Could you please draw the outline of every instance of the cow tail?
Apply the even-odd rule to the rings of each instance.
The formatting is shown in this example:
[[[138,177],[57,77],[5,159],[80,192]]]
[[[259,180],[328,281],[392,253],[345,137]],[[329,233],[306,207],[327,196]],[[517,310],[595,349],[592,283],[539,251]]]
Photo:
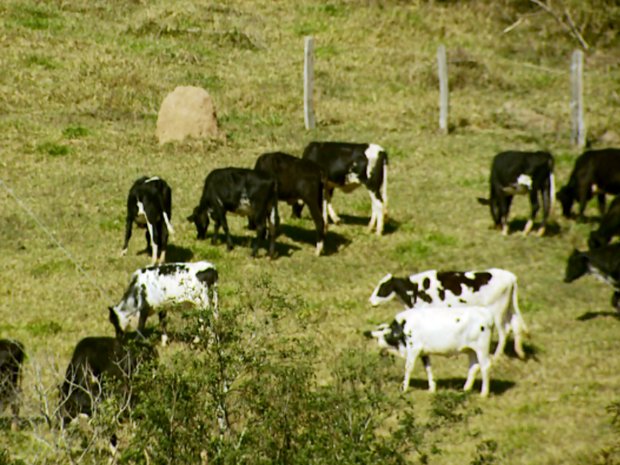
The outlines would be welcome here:
[[[512,294],[512,300],[513,308],[514,312],[512,320],[513,329],[516,334],[516,328],[513,326],[516,325],[527,335],[529,335],[529,330],[521,314],[518,304],[518,298],[517,293],[518,286],[515,278],[513,285]]]
[[[320,168],[320,174],[322,185],[322,194],[321,207],[322,215],[324,223],[324,233],[327,233],[328,227],[328,211],[327,207],[328,191],[328,178],[326,170]]]

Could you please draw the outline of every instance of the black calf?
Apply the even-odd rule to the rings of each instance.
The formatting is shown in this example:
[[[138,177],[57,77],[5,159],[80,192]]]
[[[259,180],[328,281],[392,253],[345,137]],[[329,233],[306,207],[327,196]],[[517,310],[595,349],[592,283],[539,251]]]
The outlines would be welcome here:
[[[604,246],[598,249],[584,252],[581,252],[575,249],[569,258],[564,281],[569,283],[577,279],[586,274],[592,273],[612,286],[615,292],[612,297],[612,305],[620,312],[620,243]]]
[[[23,345],[17,341],[0,339],[0,413],[2,413],[6,407],[10,405],[13,414],[12,429],[17,429],[20,404],[21,382],[22,365],[25,358],[25,353]]]
[[[326,208],[324,204],[326,183],[325,173],[313,161],[301,159],[281,152],[265,153],[258,158],[255,166],[255,170],[267,172],[277,180],[278,186],[278,199],[292,205],[307,204],[317,231],[316,247],[316,256],[320,255],[323,248],[325,234],[327,227]]]
[[[147,251],[152,252],[152,264],[164,263],[169,233],[174,233],[170,223],[171,217],[171,189],[163,179],[156,177],[142,177],[135,182],[130,190],[127,200],[127,211],[125,241],[121,255],[125,255],[132,232],[132,226],[134,221],[138,227],[146,229]]]
[[[612,237],[620,235],[620,196],[617,196],[611,204],[609,209],[605,214],[602,219],[598,230],[591,232],[588,243],[590,249],[596,249],[605,246],[611,241]]]
[[[269,224],[269,256],[273,257],[275,250],[276,227],[279,221],[277,207],[278,198],[276,180],[269,173],[240,168],[224,168],[212,171],[206,178],[200,203],[187,219],[196,225],[198,239],[205,239],[209,224],[209,215],[214,222],[214,231],[211,243],[216,244],[219,227],[223,226],[226,236],[227,247],[230,251],[233,247],[232,240],[226,219],[226,213],[230,212],[243,216],[249,216],[256,226],[257,234],[251,256],[256,257],[260,241],[265,238],[266,225]]]
[[[479,202],[484,205],[489,205],[496,227],[501,228],[504,235],[508,233],[507,220],[512,200],[514,195],[529,195],[532,211],[531,216],[524,227],[523,234],[527,235],[532,228],[539,208],[539,193],[541,193],[543,205],[543,220],[537,235],[543,235],[552,206],[554,195],[554,177],[553,173],[554,163],[553,156],[549,153],[540,151],[534,152],[509,151],[496,154],[492,164],[490,180],[490,199],[478,198]]]
[[[579,206],[578,221],[583,221],[585,209],[588,201],[595,195],[597,196],[599,209],[602,216],[605,212],[605,194],[620,194],[620,149],[609,149],[586,151],[576,160],[568,184],[560,189],[556,197],[562,204],[563,215],[570,219],[573,202],[578,202]]]
[[[152,346],[135,342],[125,343],[117,338],[105,337],[87,337],[78,342],[74,350],[72,358],[67,369],[64,382],[61,387],[60,398],[60,412],[64,422],[71,420],[81,414],[91,415],[98,401],[107,394],[104,381],[105,377],[119,379],[126,389],[128,381],[135,372],[140,363],[157,358],[157,352]]]

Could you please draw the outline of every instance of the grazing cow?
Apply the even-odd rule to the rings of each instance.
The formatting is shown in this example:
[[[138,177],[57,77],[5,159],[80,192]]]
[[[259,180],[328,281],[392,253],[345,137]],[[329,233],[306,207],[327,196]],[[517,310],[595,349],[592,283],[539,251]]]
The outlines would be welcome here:
[[[160,325],[163,331],[162,344],[166,344],[167,337],[165,326],[166,306],[189,302],[201,308],[211,308],[214,314],[217,315],[217,291],[218,273],[214,265],[205,261],[194,263],[173,263],[146,267],[135,272],[127,289],[120,303],[113,307],[109,307],[109,318],[115,329],[117,338],[122,338],[125,330],[130,323],[138,328],[139,333],[143,331],[148,317],[157,311],[159,316]]]
[[[140,177],[131,188],[127,200],[127,210],[125,240],[121,256],[127,254],[128,244],[132,234],[132,226],[134,221],[138,227],[146,229],[147,251],[152,253],[152,264],[164,263],[169,234],[174,232],[171,223],[171,190],[166,181],[158,177]]]
[[[22,367],[25,357],[24,347],[20,342],[12,340],[0,339],[0,414],[4,411],[6,407],[10,405],[13,416],[12,429],[16,430],[18,426],[18,418],[20,406],[21,379]]]
[[[598,200],[598,204],[601,215],[605,214],[605,194],[611,194],[615,195],[620,194],[620,149],[611,149],[593,150],[587,151],[577,158],[568,183],[558,191],[557,198],[561,203],[564,217],[570,218],[572,206],[575,201],[579,203],[578,221],[583,221],[585,209],[588,201],[596,194]]]
[[[214,231],[211,243],[216,244],[219,227],[223,225],[228,249],[232,251],[233,245],[226,219],[226,213],[231,212],[243,216],[249,216],[252,223],[256,226],[257,235],[251,256],[256,257],[260,241],[264,239],[266,231],[266,224],[269,224],[269,257],[274,257],[276,229],[279,222],[277,206],[278,198],[276,180],[269,173],[240,168],[225,168],[213,170],[206,178],[200,203],[187,219],[196,225],[198,239],[205,239],[209,224],[209,215],[214,222]]]
[[[581,252],[575,249],[569,258],[564,281],[570,283],[586,274],[592,274],[611,285],[614,290],[611,302],[612,306],[620,312],[620,243],[614,243],[591,251]]]
[[[591,232],[589,237],[588,244],[591,250],[599,248],[609,244],[613,236],[620,236],[620,196],[615,197],[608,210],[601,220],[598,230]]]
[[[324,201],[326,194],[327,181],[323,170],[312,161],[297,158],[291,155],[280,152],[262,154],[257,160],[254,169],[270,173],[278,182],[278,199],[293,204],[306,204],[309,209],[317,231],[316,248],[316,256],[320,255],[323,248],[325,234],[327,227],[327,210]]]
[[[310,142],[303,152],[303,159],[311,160],[325,170],[328,181],[326,202],[329,215],[334,223],[339,223],[340,219],[331,205],[331,199],[335,187],[349,193],[363,184],[368,190],[372,205],[372,213],[368,228],[371,232],[375,227],[378,235],[382,234],[387,215],[388,200],[387,193],[388,174],[387,169],[388,157],[383,148],[375,144],[363,144],[332,142]],[[294,206],[294,214],[298,216],[301,212],[302,206]]]
[[[432,270],[412,275],[407,278],[398,278],[388,274],[378,284],[369,299],[371,305],[376,306],[397,296],[408,309],[438,306],[459,307],[481,306],[487,308],[493,317],[498,333],[498,343],[494,357],[498,357],[503,354],[507,338],[511,330],[514,332],[514,350],[521,359],[525,357],[522,344],[522,335],[528,331],[519,309],[517,295],[517,277],[511,272],[500,269],[487,269],[489,270],[462,272],[440,272]]]
[[[531,216],[524,227],[523,234],[527,235],[533,227],[535,218],[540,207],[539,202],[539,192],[542,196],[543,208],[543,220],[537,235],[542,236],[545,232],[547,221],[553,205],[555,183],[553,171],[554,165],[553,156],[549,153],[540,151],[536,152],[509,151],[500,153],[493,158],[490,180],[490,199],[478,198],[479,203],[490,206],[491,213],[496,227],[502,229],[502,234],[506,235],[508,231],[507,220],[512,200],[514,195],[529,195],[532,211]]]
[[[489,372],[491,361],[489,356],[493,318],[489,311],[482,307],[457,308],[443,307],[426,308],[405,310],[397,315],[391,325],[383,324],[375,331],[366,331],[365,336],[377,338],[379,347],[384,348],[406,359],[405,376],[402,389],[405,393],[408,389],[411,375],[418,357],[422,357],[428,375],[429,391],[434,392],[436,388],[432,373],[429,355],[452,356],[461,353],[469,353],[470,367],[464,389],[471,390],[478,370],[482,370],[482,383],[481,396],[487,396],[489,392]]]
[[[107,393],[102,383],[104,377],[114,378],[124,380],[123,385],[128,381],[135,372],[140,363],[158,358],[156,350],[150,345],[136,341],[127,343],[117,338],[105,337],[87,337],[78,342],[74,350],[72,358],[67,368],[65,378],[60,390],[60,412],[64,423],[82,414],[91,416],[96,405]]]

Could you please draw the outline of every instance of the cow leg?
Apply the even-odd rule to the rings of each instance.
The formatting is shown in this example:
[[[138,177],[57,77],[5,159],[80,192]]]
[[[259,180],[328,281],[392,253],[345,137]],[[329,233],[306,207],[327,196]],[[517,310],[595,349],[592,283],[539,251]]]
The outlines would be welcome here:
[[[265,239],[266,231],[266,218],[262,217],[255,216],[254,219],[256,225],[257,225],[256,229],[257,235],[256,233],[256,238],[252,248],[251,256],[256,257],[258,250],[260,242]],[[259,211],[255,207],[253,211]]]
[[[159,245],[160,243],[159,263],[165,263],[166,259],[166,254],[167,244],[169,237],[169,231],[165,223],[160,222]]]
[[[292,216],[297,218],[301,218],[301,215],[304,205],[303,203],[298,202],[292,205]]]
[[[416,361],[421,351],[418,348],[417,350],[407,346],[407,355],[406,360],[405,375],[402,387],[402,392],[407,392],[410,382],[410,378],[412,373],[415,366]]]
[[[507,236],[508,232],[508,227],[507,220],[512,200],[512,196],[507,196],[503,194],[499,194],[497,197],[499,213],[499,218],[502,229],[502,234]]]
[[[221,222],[226,238],[227,248],[229,251],[233,249],[233,245],[232,238],[230,234],[230,231],[227,222],[225,214],[221,216]]]
[[[127,218],[126,225],[125,238],[123,248],[121,252],[121,256],[125,256],[127,252],[128,248],[128,244],[130,240],[132,233],[132,228],[134,219],[133,218],[128,216]]]
[[[601,216],[602,217],[604,216],[606,209],[606,197],[605,193],[602,193],[597,195],[598,205]]]
[[[523,233],[524,236],[528,235],[532,228],[534,224],[535,218],[537,214],[540,207],[538,196],[538,192],[534,189],[530,189],[530,199],[532,214],[531,212],[531,217],[527,222],[524,228]]]
[[[525,353],[523,347],[523,340],[522,327],[519,321],[519,315],[513,314],[511,318],[511,322],[510,327],[512,328],[514,340],[514,348],[517,355],[520,359],[525,359]]]
[[[367,229],[371,232],[376,224],[376,231],[377,235],[381,235],[383,231],[384,223],[384,205],[383,201],[379,198],[372,191],[368,191],[371,198],[372,212],[371,219]]]
[[[159,311],[158,314],[160,327],[162,328],[162,346],[163,348],[166,344],[168,338],[166,330],[166,311]]]
[[[429,392],[435,392],[436,390],[436,384],[433,377],[431,366],[430,357],[426,355],[421,357],[424,365],[427,372],[429,388]]]
[[[316,256],[320,255],[323,249],[324,240],[325,232],[325,225],[323,221],[322,208],[322,200],[318,198],[318,202],[307,202],[311,215],[315,225],[316,231]]]
[[[157,225],[153,225],[147,221],[147,225],[148,231],[151,236],[152,242],[152,265],[157,264],[158,260],[159,251],[158,246],[160,244],[160,240],[159,229]]]
[[[620,311],[620,291],[615,291],[612,297],[611,303],[614,308],[616,308],[616,310]]]
[[[273,258],[275,251],[275,241],[279,224],[279,218],[277,210],[277,202],[272,208],[270,213],[268,217],[269,235],[269,248],[268,257]]]
[[[327,209],[329,216],[334,224],[339,224],[341,221],[340,217],[337,214],[333,208],[331,203],[333,195],[334,189],[328,189],[327,192],[326,200],[327,204]]]
[[[543,236],[545,232],[548,219],[550,214],[551,208],[551,202],[552,202],[550,190],[552,188],[549,186],[545,186],[542,190],[543,214],[543,218],[541,226],[537,232],[537,236]]]
[[[580,187],[577,192],[577,196],[579,200],[579,211],[577,219],[578,222],[583,222],[585,219],[584,213],[589,199],[591,196],[590,185],[583,186],[585,187]]]
[[[479,359],[475,351],[469,351],[468,355],[469,357],[469,369],[467,378],[463,390],[467,391],[471,390],[475,381],[475,379],[480,368],[480,364]]]
[[[497,329],[498,333],[498,344],[495,352],[493,356],[494,359],[498,359],[499,357],[503,356],[506,343],[507,333],[505,324],[502,321],[500,324],[496,324]]]
[[[127,203],[127,212],[126,223],[125,238],[123,248],[121,254],[122,257],[127,253],[128,245],[130,239],[132,234],[132,229],[133,223],[136,217],[138,209],[136,199],[134,196],[129,196]]]
[[[489,394],[490,388],[490,375],[491,361],[488,356],[488,346],[486,348],[476,351],[476,356],[479,367],[481,371],[482,379],[481,396],[486,398]]]

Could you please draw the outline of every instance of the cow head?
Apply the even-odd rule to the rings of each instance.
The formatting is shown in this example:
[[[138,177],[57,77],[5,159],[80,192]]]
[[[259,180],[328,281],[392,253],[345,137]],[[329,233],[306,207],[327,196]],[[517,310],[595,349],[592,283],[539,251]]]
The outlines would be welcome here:
[[[190,222],[192,222],[196,225],[197,231],[197,239],[201,240],[205,239],[209,224],[209,214],[207,209],[201,208],[201,206],[196,206],[192,214],[186,219]]]
[[[562,207],[563,216],[567,218],[571,218],[571,211],[574,198],[572,189],[568,186],[565,186],[559,190],[556,195],[556,199],[561,203]]]
[[[399,278],[393,277],[390,273],[381,280],[375,289],[369,300],[372,306],[377,306],[382,303],[392,300],[394,297],[398,297],[406,306],[408,308],[412,308],[416,301],[417,296],[416,294],[417,286],[412,283],[408,278]]]
[[[579,278],[588,272],[588,258],[584,253],[580,252],[575,248],[568,261],[564,282],[569,283]]]
[[[369,338],[373,338],[377,340],[378,347],[385,349],[390,352],[402,357],[406,357],[406,346],[404,330],[404,321],[400,323],[395,319],[390,325],[386,324],[382,324],[374,331],[368,331],[364,332],[364,335]]]
[[[112,324],[114,327],[117,339],[122,339],[124,335],[124,328],[121,328],[121,323],[120,325],[119,317],[114,307],[109,307],[109,320]]]

